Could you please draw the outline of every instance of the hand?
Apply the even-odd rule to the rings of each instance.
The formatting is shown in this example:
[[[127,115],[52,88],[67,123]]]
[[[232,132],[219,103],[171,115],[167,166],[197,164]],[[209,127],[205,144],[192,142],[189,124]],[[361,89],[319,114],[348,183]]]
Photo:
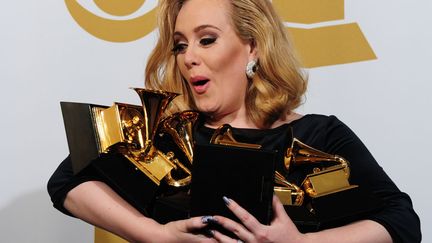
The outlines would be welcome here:
[[[213,237],[219,242],[249,242],[253,243],[258,242],[304,242],[306,238],[304,234],[300,233],[293,222],[286,213],[284,208],[277,196],[273,196],[272,204],[274,217],[270,225],[263,225],[253,216],[234,201],[231,199],[224,198],[228,208],[240,219],[243,225],[240,224],[228,218],[221,216],[214,216],[219,225],[232,232],[239,238],[237,239],[233,239],[217,231],[213,231]]]
[[[203,217],[196,217],[188,219],[183,220],[173,221],[163,225],[163,230],[161,233],[162,238],[153,240],[156,242],[202,242],[215,243],[216,241],[208,235],[204,235],[205,232],[199,232],[208,224],[210,216],[205,216]]]

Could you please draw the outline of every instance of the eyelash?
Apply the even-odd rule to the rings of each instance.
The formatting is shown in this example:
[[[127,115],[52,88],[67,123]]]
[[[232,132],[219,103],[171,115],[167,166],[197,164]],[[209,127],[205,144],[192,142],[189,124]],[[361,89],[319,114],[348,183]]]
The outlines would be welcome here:
[[[216,38],[214,37],[206,37],[208,38],[204,38],[200,40],[200,44],[204,46],[206,46],[212,44],[216,41]]]
[[[174,55],[176,55],[185,51],[188,45],[184,43],[175,43],[173,49],[171,50]],[[200,45],[205,46],[207,46],[213,44],[216,40],[218,38],[212,37],[206,37],[208,38],[203,38],[199,41]]]
[[[171,50],[174,55],[176,55],[182,52],[186,49],[187,45],[188,44],[181,43],[177,43],[173,46],[175,47]]]

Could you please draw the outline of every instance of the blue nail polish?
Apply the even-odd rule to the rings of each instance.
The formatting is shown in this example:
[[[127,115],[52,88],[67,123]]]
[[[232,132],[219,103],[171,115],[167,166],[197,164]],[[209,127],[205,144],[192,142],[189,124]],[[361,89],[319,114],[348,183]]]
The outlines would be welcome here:
[[[218,223],[217,219],[212,216],[203,216],[201,219],[202,223],[205,224],[216,224]]]
[[[201,220],[203,224],[207,224],[214,221],[213,217],[211,216],[203,216],[201,219]]]
[[[230,199],[225,196],[223,196],[223,200],[224,202],[227,206],[231,203],[231,199]]]

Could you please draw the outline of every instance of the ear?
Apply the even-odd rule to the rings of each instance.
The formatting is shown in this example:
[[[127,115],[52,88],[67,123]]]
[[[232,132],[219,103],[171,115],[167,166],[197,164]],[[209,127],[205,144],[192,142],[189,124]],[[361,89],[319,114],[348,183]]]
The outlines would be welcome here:
[[[257,42],[253,39],[252,38],[249,42],[250,49],[249,56],[249,61],[256,60],[258,60],[259,56],[258,55],[258,49],[256,43]]]

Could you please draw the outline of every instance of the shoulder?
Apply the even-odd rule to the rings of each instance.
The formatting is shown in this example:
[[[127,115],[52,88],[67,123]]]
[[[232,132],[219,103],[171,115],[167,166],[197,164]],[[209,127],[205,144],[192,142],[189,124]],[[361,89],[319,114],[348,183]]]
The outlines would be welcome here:
[[[314,131],[320,133],[324,133],[328,131],[330,129],[334,127],[341,126],[346,126],[343,122],[339,120],[336,116],[332,115],[311,114],[307,114],[296,120],[292,122],[291,121],[291,125],[295,131],[300,132],[304,132],[308,131],[309,132]]]
[[[307,114],[302,116],[298,119],[293,121],[292,124],[296,126],[323,126],[335,123],[343,123],[334,115],[333,115],[313,114]]]
[[[310,145],[315,147],[319,149],[328,150],[330,145],[336,143],[352,139],[353,138],[357,138],[355,134],[351,131],[352,130],[334,115],[308,114],[299,119],[292,122],[291,126],[293,130],[293,136]]]

